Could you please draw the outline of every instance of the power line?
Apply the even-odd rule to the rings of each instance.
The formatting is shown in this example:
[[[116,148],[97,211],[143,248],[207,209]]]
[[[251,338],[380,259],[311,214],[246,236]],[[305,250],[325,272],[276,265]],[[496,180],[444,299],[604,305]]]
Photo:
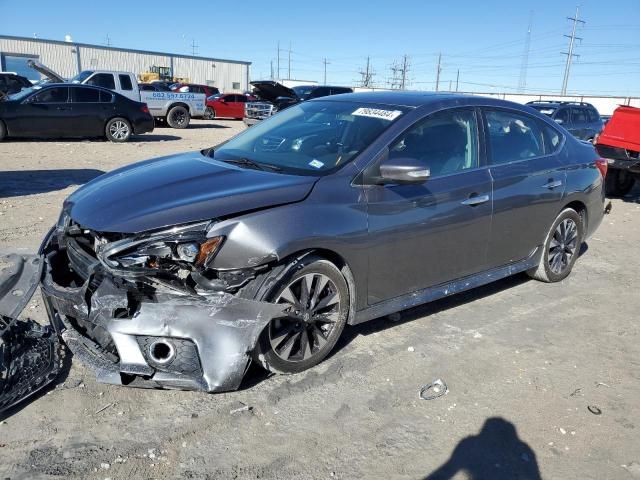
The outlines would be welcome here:
[[[576,9],[576,13],[574,17],[568,17],[566,18],[573,21],[573,26],[571,36],[565,35],[564,36],[570,39],[568,52],[561,52],[568,57],[567,58],[561,92],[562,95],[566,95],[567,88],[570,72],[571,65],[574,57],[578,58],[580,56],[573,53],[574,51],[575,39],[582,40],[582,38],[576,36],[576,32],[578,23],[585,24],[586,22],[579,19],[579,5]]]

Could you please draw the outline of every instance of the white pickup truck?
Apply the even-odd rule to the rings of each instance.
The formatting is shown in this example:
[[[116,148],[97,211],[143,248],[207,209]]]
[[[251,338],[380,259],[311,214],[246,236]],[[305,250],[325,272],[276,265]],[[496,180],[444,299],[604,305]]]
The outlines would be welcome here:
[[[204,118],[206,98],[204,94],[158,91],[140,91],[136,77],[132,73],[106,70],[85,70],[72,78],[69,82],[98,86],[112,90],[136,101],[146,103],[151,114],[158,120],[164,120],[171,128],[186,128],[189,124],[191,118]],[[30,66],[55,82],[66,82],[63,78],[45,66],[34,61],[28,61]]]

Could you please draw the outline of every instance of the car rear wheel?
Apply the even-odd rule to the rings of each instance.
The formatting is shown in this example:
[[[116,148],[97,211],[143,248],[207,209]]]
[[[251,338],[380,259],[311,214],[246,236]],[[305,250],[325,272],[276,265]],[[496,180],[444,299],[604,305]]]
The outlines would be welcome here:
[[[575,210],[568,208],[562,211],[554,222],[546,237],[543,247],[543,252],[538,266],[527,272],[532,278],[549,283],[561,281],[569,275],[579,254],[584,234],[584,227],[582,218]]]
[[[132,133],[132,129],[131,125],[128,120],[120,117],[116,117],[108,121],[106,125],[105,132],[107,139],[113,142],[120,143],[125,142],[129,140]]]
[[[190,122],[190,116],[188,111],[185,107],[181,106],[175,106],[170,109],[167,115],[167,122],[171,128],[180,129],[186,128]]]
[[[253,357],[266,369],[273,372],[288,374],[301,372],[318,364],[330,353],[340,336],[346,323],[349,311],[349,293],[346,281],[340,270],[333,263],[319,257],[309,256],[301,260],[278,281],[260,295],[258,299],[284,305],[286,315],[272,320],[261,334]]]
[[[6,138],[7,134],[7,130],[6,127],[2,121],[0,121],[0,141],[2,141]]]
[[[211,120],[215,119],[216,115],[215,110],[211,107],[206,107],[204,114],[204,119],[209,120]]]
[[[624,170],[613,169],[608,171],[605,180],[605,193],[608,195],[619,196],[623,196],[629,193],[635,184],[635,177]]]

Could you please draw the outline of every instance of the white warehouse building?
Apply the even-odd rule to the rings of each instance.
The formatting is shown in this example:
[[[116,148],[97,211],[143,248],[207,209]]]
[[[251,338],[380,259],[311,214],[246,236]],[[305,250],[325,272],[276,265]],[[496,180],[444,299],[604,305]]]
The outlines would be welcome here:
[[[186,78],[189,82],[217,87],[223,92],[243,92],[249,90],[250,61],[231,60],[111,47],[79,43],[71,41],[60,41],[0,35],[0,71],[15,72],[32,80],[40,80],[40,74],[26,65],[29,60],[35,60],[44,65],[63,77],[70,78],[84,70],[112,70],[133,72],[136,76],[144,72],[162,72],[168,76]]]

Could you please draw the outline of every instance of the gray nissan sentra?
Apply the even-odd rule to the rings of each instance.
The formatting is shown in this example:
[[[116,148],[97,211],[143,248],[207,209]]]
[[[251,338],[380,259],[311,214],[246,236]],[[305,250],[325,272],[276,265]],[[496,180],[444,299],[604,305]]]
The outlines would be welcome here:
[[[570,274],[583,243],[602,222],[604,207],[603,180],[607,167],[591,146],[574,138],[556,123],[531,108],[501,100],[449,94],[382,92],[338,95],[297,104],[216,147],[207,150],[149,160],[112,171],[79,188],[65,203],[59,221],[40,247],[42,261],[23,266],[26,272],[40,267],[41,286],[52,325],[79,359],[94,368],[100,381],[138,386],[224,391],[238,387],[251,360],[276,373],[295,373],[316,365],[331,351],[347,324],[356,324],[522,272],[545,282],[558,282]]]

